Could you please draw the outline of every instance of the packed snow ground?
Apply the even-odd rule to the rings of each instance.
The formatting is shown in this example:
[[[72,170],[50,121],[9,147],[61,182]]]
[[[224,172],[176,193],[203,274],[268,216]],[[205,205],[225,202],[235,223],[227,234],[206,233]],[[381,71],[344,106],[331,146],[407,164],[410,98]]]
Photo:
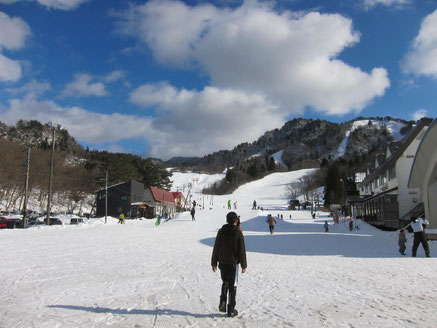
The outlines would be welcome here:
[[[345,222],[334,226],[326,214],[321,213],[312,221],[309,211],[286,211],[286,184],[301,176],[305,171],[272,174],[263,179],[243,186],[230,195],[210,198],[197,197],[205,202],[205,209],[197,209],[195,222],[187,212],[156,227],[153,220],[127,221],[124,226],[111,217],[106,225],[100,220],[79,226],[43,227],[24,230],[0,230],[0,247],[2,255],[0,266],[0,327],[284,327],[436,327],[437,317],[437,258],[424,258],[423,249],[419,249],[418,258],[411,258],[411,236],[408,236],[408,257],[398,253],[396,232],[383,232],[360,222],[360,230],[349,231]],[[227,200],[238,203],[236,211],[241,216],[247,251],[248,263],[247,273],[240,276],[237,299],[238,318],[228,318],[218,311],[221,282],[219,272],[213,273],[210,266],[211,253],[217,231],[225,222]],[[268,213],[284,215],[284,221],[279,220],[274,235],[269,235],[265,217]],[[254,198],[264,208],[264,212],[251,209]],[[326,219],[330,224],[330,233],[324,233],[322,225]],[[437,256],[437,244],[431,243],[431,256]]]

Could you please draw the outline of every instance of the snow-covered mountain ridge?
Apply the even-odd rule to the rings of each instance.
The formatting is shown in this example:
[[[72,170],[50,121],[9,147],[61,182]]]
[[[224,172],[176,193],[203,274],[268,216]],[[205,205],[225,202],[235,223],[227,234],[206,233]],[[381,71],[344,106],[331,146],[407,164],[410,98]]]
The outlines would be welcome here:
[[[222,150],[206,156],[197,161],[195,165],[191,161],[190,166],[202,170],[212,172],[220,172],[227,167],[233,167],[244,161],[254,161],[258,158],[275,155],[275,161],[280,163],[290,171],[299,167],[311,167],[316,165],[324,158],[353,157],[366,155],[373,151],[383,151],[387,143],[400,140],[415,123],[389,117],[384,118],[359,118],[355,120],[343,123],[334,123],[322,120],[303,119],[301,118],[292,120],[286,123],[279,129],[269,131],[252,143],[243,143],[230,150]]]

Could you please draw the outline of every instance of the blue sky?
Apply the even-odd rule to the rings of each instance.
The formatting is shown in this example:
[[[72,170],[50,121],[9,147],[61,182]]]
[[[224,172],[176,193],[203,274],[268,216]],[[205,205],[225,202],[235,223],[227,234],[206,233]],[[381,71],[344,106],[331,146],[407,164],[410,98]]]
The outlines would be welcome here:
[[[92,0],[0,0],[0,121],[12,126],[20,119],[61,124],[85,147],[116,152],[131,152],[147,157],[166,159],[176,156],[201,156],[223,149],[230,149],[242,142],[252,142],[268,130],[281,127],[286,121],[298,117],[344,122],[359,116],[389,116],[409,120],[437,116],[437,0],[320,0],[256,1]]]

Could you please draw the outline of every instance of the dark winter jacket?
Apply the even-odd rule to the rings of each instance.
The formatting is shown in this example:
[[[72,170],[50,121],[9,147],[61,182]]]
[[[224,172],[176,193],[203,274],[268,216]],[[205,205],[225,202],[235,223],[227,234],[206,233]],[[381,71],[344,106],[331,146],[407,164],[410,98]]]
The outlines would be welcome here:
[[[270,215],[267,219],[266,221],[270,226],[274,226],[276,223],[277,225],[277,223],[273,216]]]
[[[240,263],[242,268],[243,269],[247,268],[246,252],[245,247],[244,237],[242,233],[238,228],[239,227],[229,224],[225,224],[218,232],[215,242],[211,260],[211,265],[217,268],[217,261],[221,264],[236,264]]]

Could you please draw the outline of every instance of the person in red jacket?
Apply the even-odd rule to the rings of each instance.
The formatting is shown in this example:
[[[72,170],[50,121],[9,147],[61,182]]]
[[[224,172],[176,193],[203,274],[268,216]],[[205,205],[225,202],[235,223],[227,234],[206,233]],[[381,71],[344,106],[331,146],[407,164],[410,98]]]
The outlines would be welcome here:
[[[214,273],[217,269],[217,261],[221,274],[222,282],[222,286],[219,307],[219,312],[227,312],[228,317],[234,317],[239,314],[235,308],[236,302],[236,296],[238,277],[238,264],[240,264],[242,269],[242,273],[246,273],[247,263],[244,236],[237,226],[238,220],[238,215],[234,212],[229,212],[226,217],[227,224],[223,225],[217,234],[211,259],[211,266]],[[227,304],[228,291],[229,293],[229,303]]]

